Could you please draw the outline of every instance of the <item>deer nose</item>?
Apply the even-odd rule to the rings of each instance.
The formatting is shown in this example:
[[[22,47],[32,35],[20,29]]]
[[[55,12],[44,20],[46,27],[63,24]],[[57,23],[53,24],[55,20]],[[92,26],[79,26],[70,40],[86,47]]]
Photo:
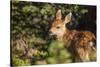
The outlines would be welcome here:
[[[52,33],[51,31],[48,32],[50,36]]]

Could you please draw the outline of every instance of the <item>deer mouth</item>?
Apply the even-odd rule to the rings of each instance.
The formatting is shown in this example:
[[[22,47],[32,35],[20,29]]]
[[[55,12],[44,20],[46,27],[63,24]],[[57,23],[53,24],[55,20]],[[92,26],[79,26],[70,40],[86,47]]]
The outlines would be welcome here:
[[[57,35],[53,34],[49,34],[49,38],[52,39],[56,40],[57,39]]]

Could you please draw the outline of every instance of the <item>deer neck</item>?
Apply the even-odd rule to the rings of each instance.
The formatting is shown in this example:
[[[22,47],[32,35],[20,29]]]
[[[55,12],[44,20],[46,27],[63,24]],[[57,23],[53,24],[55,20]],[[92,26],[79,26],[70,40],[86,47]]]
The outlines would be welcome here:
[[[65,33],[64,31],[63,35],[57,37],[58,41],[62,41],[63,42],[65,37],[67,37],[65,36],[69,34],[67,33],[71,31],[67,29],[65,29]]]

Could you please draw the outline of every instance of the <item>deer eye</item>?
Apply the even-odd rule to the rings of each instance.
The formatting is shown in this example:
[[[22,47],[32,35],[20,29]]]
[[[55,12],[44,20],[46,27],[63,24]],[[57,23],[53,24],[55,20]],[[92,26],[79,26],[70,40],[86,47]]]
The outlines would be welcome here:
[[[60,26],[56,27],[58,29],[61,27],[58,27]]]

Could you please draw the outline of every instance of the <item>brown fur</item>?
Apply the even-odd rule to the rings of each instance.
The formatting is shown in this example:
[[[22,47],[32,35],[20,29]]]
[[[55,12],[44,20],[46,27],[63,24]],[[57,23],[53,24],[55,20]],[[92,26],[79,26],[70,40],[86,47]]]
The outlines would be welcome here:
[[[56,18],[52,24],[52,26],[50,30],[51,31],[51,35],[56,35],[57,40],[62,41],[64,42],[66,47],[70,50],[74,58],[75,61],[90,61],[90,56],[92,52],[96,51],[96,48],[94,47],[96,39],[93,33],[89,31],[83,31],[69,30],[68,27],[67,29],[65,25],[69,22],[71,21],[71,13],[66,16],[64,21],[63,19],[62,21],[61,16],[61,10],[58,10],[56,14]],[[77,58],[79,58],[79,60],[75,60]]]

